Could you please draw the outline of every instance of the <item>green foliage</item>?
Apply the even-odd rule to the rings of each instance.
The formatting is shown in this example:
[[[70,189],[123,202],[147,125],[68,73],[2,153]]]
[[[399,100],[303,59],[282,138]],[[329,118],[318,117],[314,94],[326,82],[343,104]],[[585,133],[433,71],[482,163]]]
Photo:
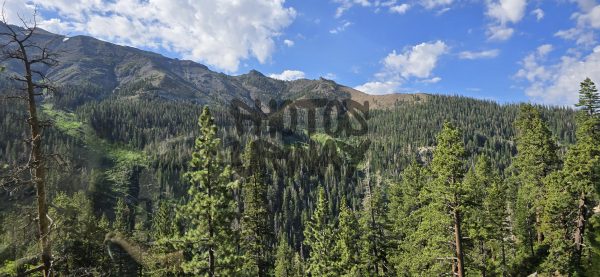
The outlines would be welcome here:
[[[360,250],[360,244],[361,240],[360,233],[360,226],[355,214],[347,205],[347,203],[344,198],[340,205],[339,218],[339,222],[337,234],[336,250],[339,254],[339,263],[338,268],[340,269],[339,276],[361,276],[361,269],[360,265],[361,261]]]
[[[324,188],[320,187],[318,191],[318,197],[315,210],[312,215],[311,219],[306,225],[304,232],[305,240],[304,242],[309,250],[308,271],[312,276],[338,276],[338,269],[335,262],[338,258],[335,248],[336,235],[333,223],[333,219],[330,213]]]
[[[540,245],[543,241],[543,234],[541,228],[541,218],[544,207],[544,201],[545,188],[542,180],[554,170],[559,168],[558,147],[548,127],[539,110],[530,105],[524,105],[515,124],[517,128],[517,154],[513,160],[513,166],[515,170],[517,197],[515,205],[515,229],[519,240],[525,248],[521,249],[523,253],[529,252],[531,256],[535,255],[534,250],[536,245]]]
[[[62,262],[58,264],[57,270],[67,275],[80,275],[86,272],[99,274],[108,270],[110,263],[109,258],[105,255],[103,242],[105,234],[109,231],[108,220],[104,217],[97,217],[93,213],[91,200],[81,191],[69,196],[64,193],[58,193],[54,198],[49,213],[50,218],[54,219],[54,225],[56,227],[52,234],[52,238],[55,255],[62,257]]]
[[[280,238],[277,249],[275,259],[275,264],[274,277],[290,277],[294,276],[294,269],[293,265],[294,253],[288,243],[286,238],[282,235]]]
[[[360,239],[362,265],[365,271],[364,275],[377,276],[392,274],[393,269],[389,262],[388,257],[390,253],[390,244],[389,240],[391,224],[388,218],[388,201],[386,197],[386,190],[381,181],[381,177],[378,175],[376,181],[373,185],[367,174],[365,198],[363,198],[362,209],[359,221],[361,228],[361,241]]]
[[[259,152],[256,146],[253,142],[249,142],[245,148],[244,159],[244,166],[249,175],[243,184],[244,208],[242,219],[242,247],[245,252],[244,267],[244,272],[251,276],[267,276],[272,266],[272,247],[274,244],[274,232],[272,229],[271,213],[268,206],[268,186],[264,180],[264,166],[260,161]]]
[[[237,246],[239,242],[239,235],[238,230],[234,229],[235,207],[233,192],[238,182],[233,182],[230,168],[224,165],[219,150],[221,140],[215,136],[217,130],[209,110],[205,107],[199,119],[200,135],[196,138],[195,151],[193,152],[189,170],[185,175],[190,184],[187,202],[180,207],[177,212],[177,218],[185,224],[182,238],[186,261],[182,263],[183,270],[187,273],[202,276],[211,276],[234,275],[239,271],[239,262],[240,258],[237,252]]]

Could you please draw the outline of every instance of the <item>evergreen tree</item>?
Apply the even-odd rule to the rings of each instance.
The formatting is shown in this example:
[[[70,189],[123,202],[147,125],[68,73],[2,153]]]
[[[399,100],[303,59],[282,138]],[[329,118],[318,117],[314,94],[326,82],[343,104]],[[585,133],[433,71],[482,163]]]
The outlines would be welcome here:
[[[381,178],[378,174],[376,183],[372,185],[368,173],[367,175],[365,195],[363,201],[363,210],[360,218],[361,234],[361,254],[362,262],[366,275],[375,276],[385,276],[394,273],[388,261],[388,257],[390,248],[389,234],[390,230],[390,223],[387,217],[388,216],[387,201],[384,188],[381,182]]]
[[[468,187],[464,186],[462,181],[464,176],[466,167],[465,162],[465,150],[460,131],[447,121],[437,138],[437,144],[431,165],[431,168],[434,178],[427,188],[431,192],[430,206],[432,210],[431,224],[440,224],[441,226],[435,229],[441,231],[437,236],[441,236],[434,242],[440,247],[446,247],[451,244],[450,254],[452,258],[452,273],[460,277],[465,276],[465,264],[463,244],[463,218],[466,207],[466,202],[471,192]],[[451,230],[450,236],[446,236],[447,230]]]
[[[471,192],[466,199],[465,203],[468,205],[465,209],[465,223],[466,231],[470,239],[469,252],[469,261],[473,263],[470,268],[482,276],[498,276],[507,274],[507,265],[506,242],[509,238],[507,216],[508,218],[507,205],[506,188],[498,174],[493,168],[491,162],[487,156],[483,155],[478,158],[475,166],[466,176],[464,182],[464,187]]]
[[[561,171],[557,171],[552,173],[545,178],[544,182],[546,189],[544,213],[542,220],[542,230],[546,239],[546,243],[549,247],[548,254],[545,258],[545,260],[540,266],[540,270],[550,275],[569,275],[573,272],[574,264],[571,263],[571,258],[574,253],[573,242],[572,235],[575,219],[575,215],[573,207],[576,202],[570,194],[567,186],[565,186],[565,179]]]
[[[596,191],[600,182],[600,118],[598,114],[598,106],[600,106],[600,98],[593,82],[588,77],[581,85],[579,106],[581,108],[576,117],[576,131],[577,143],[568,149],[566,156],[563,170],[551,178],[547,178],[549,189],[547,200],[553,205],[545,209],[545,222],[547,232],[552,233],[554,239],[550,244],[550,254],[544,264],[547,271],[552,272],[556,271],[566,274],[582,273],[582,258],[584,245],[589,243],[585,243],[587,224],[591,216],[591,209],[597,205]]]
[[[534,245],[543,243],[543,234],[541,228],[541,217],[543,209],[545,190],[542,180],[559,166],[559,160],[557,156],[557,145],[550,132],[538,109],[530,105],[523,105],[519,113],[518,118],[515,124],[517,128],[517,135],[516,139],[517,147],[517,154],[513,160],[513,166],[516,171],[517,190],[515,229],[518,238],[529,251],[531,256],[534,256]]]
[[[118,198],[115,208],[115,220],[113,224],[113,228],[117,231],[123,234],[130,234],[131,232],[130,222],[131,212],[129,207],[123,198]]]
[[[159,201],[157,212],[156,210],[152,218],[152,224],[151,228],[153,239],[156,241],[166,238],[172,237],[174,229],[173,222],[174,224],[174,215],[169,205],[166,200]]]
[[[187,273],[204,276],[219,276],[234,275],[240,270],[238,249],[239,237],[238,231],[234,229],[235,209],[236,204],[233,197],[233,192],[238,182],[232,182],[230,166],[225,166],[219,151],[220,139],[216,137],[217,130],[212,117],[207,107],[205,107],[199,119],[200,133],[196,140],[189,171],[185,175],[190,183],[187,202],[178,209],[177,216],[181,222],[185,222],[185,231],[183,235],[185,261],[182,265],[183,270]]]
[[[275,263],[275,269],[274,273],[275,277],[290,277],[294,276],[294,270],[293,263],[294,253],[287,241],[285,235],[281,235],[280,238],[277,249]]]
[[[395,242],[394,248],[393,261],[395,265],[398,276],[414,275],[420,273],[417,265],[423,264],[418,260],[423,256],[419,255],[422,251],[420,240],[416,238],[416,232],[420,223],[423,219],[424,203],[422,193],[430,175],[427,168],[421,165],[414,160],[402,173],[400,182],[393,183],[390,189],[390,199],[389,218],[392,224],[392,238],[391,243]]]
[[[318,196],[315,210],[309,222],[307,222],[304,233],[305,239],[304,243],[309,248],[308,271],[312,276],[338,276],[339,274],[335,261],[339,258],[335,250],[335,246],[336,236],[332,217],[330,213],[324,188],[320,187],[318,191]]]
[[[579,102],[574,106],[580,107],[585,114],[589,116],[595,115],[598,113],[598,109],[600,109],[600,96],[596,87],[594,83],[590,78],[586,78],[580,85],[579,98]]]
[[[361,260],[360,253],[360,226],[354,212],[347,206],[345,198],[343,199],[340,205],[338,235],[336,246],[339,256],[339,263],[338,267],[340,270],[340,276],[361,276],[361,273],[359,264]]]
[[[249,142],[246,147],[244,155],[245,170],[249,173],[245,179],[243,190],[244,202],[244,207],[242,221],[242,241],[245,254],[244,271],[252,276],[268,276],[273,263],[272,260],[273,230],[271,216],[268,204],[268,186],[264,179],[264,165],[259,161],[263,160],[259,153],[254,142]]]

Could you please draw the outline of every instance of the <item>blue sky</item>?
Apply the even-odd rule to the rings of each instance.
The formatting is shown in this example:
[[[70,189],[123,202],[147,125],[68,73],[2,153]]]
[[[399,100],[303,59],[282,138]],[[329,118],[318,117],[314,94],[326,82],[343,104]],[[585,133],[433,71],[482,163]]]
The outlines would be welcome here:
[[[325,77],[372,94],[422,92],[463,95],[506,102],[529,101],[548,104],[571,105],[577,100],[578,83],[587,76],[600,81],[600,49],[596,34],[600,26],[600,5],[594,0],[531,1],[521,0],[411,0],[200,0],[196,1],[176,0],[47,0],[42,2],[9,0],[6,5],[8,14],[27,14],[35,4],[39,8],[42,27],[65,35],[88,34],[104,40],[158,52],[170,57],[190,59],[208,65],[211,69],[235,75],[255,69],[273,77],[285,79]]]

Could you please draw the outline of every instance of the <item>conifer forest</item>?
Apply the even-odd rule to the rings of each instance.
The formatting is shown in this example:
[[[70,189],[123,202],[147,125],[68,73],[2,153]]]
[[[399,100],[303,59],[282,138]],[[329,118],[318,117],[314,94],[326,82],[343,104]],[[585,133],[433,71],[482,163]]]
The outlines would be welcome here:
[[[283,81],[268,77],[255,70],[237,77],[211,71],[204,66],[81,36],[66,39],[31,25],[18,26],[0,25],[0,239],[0,276],[311,276],[600,276],[600,95],[594,81],[587,77],[568,89],[578,93],[578,103],[570,106],[506,103],[460,96],[423,93],[371,96],[327,79]]]

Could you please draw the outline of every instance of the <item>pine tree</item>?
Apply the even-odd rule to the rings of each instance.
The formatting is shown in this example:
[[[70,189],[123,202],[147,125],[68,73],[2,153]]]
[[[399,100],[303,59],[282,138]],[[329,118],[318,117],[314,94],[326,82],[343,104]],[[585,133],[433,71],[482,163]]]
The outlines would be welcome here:
[[[361,273],[359,265],[361,258],[359,254],[360,248],[360,241],[359,224],[354,212],[347,206],[345,198],[340,204],[339,219],[338,236],[336,244],[337,251],[340,255],[338,268],[340,269],[340,276],[361,276]]]
[[[577,143],[568,149],[563,170],[547,179],[549,190],[547,199],[549,207],[545,208],[545,229],[554,236],[550,243],[550,253],[544,265],[545,270],[552,272],[556,271],[565,274],[583,273],[582,262],[583,249],[585,244],[587,224],[591,216],[591,209],[597,205],[596,189],[600,180],[600,118],[597,113],[600,105],[600,98],[593,82],[588,77],[581,85],[579,106],[581,108],[576,117],[576,131]]]
[[[277,249],[275,262],[275,266],[274,277],[290,277],[294,276],[294,272],[293,263],[294,253],[288,243],[285,235],[281,235],[280,238]]]
[[[306,225],[304,232],[305,239],[304,243],[309,248],[308,271],[312,276],[338,276],[338,270],[335,265],[335,261],[339,259],[335,249],[335,243],[336,239],[332,217],[330,213],[324,188],[320,187],[318,191],[318,196],[315,210],[310,220]]]
[[[550,275],[569,275],[573,272],[574,264],[571,263],[571,258],[574,253],[573,250],[572,233],[574,229],[575,215],[576,202],[570,193],[568,188],[565,184],[565,178],[562,171],[558,171],[550,174],[544,180],[546,190],[544,210],[541,227],[549,247],[548,254],[544,261],[540,266],[540,270]]]
[[[507,216],[508,218],[507,205],[506,188],[498,174],[492,167],[491,163],[487,156],[483,155],[477,159],[475,167],[465,176],[464,187],[471,192],[465,200],[468,205],[465,209],[465,228],[471,241],[470,250],[470,260],[473,264],[471,268],[481,276],[498,276],[507,274],[507,266],[506,241],[509,238]]]
[[[390,245],[389,236],[391,225],[387,217],[388,215],[387,202],[385,189],[382,184],[380,175],[378,175],[375,184],[372,184],[368,175],[367,175],[365,195],[363,201],[363,207],[360,218],[361,242],[361,254],[362,262],[366,275],[375,276],[381,275],[385,276],[394,273],[388,260]]]
[[[246,147],[244,155],[245,170],[248,172],[248,176],[245,180],[243,189],[244,203],[244,208],[242,220],[242,241],[245,254],[244,271],[251,276],[268,276],[273,263],[272,258],[273,232],[273,226],[268,204],[268,188],[263,176],[264,165],[260,162],[261,158],[254,142],[249,142]]]
[[[129,207],[123,198],[118,198],[115,208],[115,220],[113,224],[113,228],[117,231],[123,234],[131,234],[130,220],[131,212]]]
[[[158,241],[167,239],[167,240],[175,235],[175,226],[174,213],[172,209],[167,200],[160,200],[159,202],[157,211],[153,214],[152,221],[151,230],[152,236],[155,241]]]
[[[178,209],[177,217],[181,222],[185,222],[185,231],[182,238],[186,262],[182,262],[182,269],[187,273],[203,276],[220,276],[235,275],[239,270],[239,257],[237,246],[239,239],[238,231],[234,228],[235,210],[236,204],[233,197],[233,191],[238,183],[231,181],[231,171],[229,166],[223,166],[223,160],[219,152],[220,140],[217,136],[217,129],[209,110],[205,107],[199,119],[200,133],[195,142],[195,147],[186,177],[190,183],[187,202]]]
[[[551,133],[541,115],[538,109],[530,105],[523,105],[520,111],[516,122],[517,132],[516,142],[517,144],[517,154],[513,160],[513,166],[516,171],[516,179],[518,183],[518,187],[516,205],[516,211],[515,230],[520,241],[526,245],[532,257],[534,254],[534,245],[543,243],[543,234],[541,228],[541,217],[543,209],[545,190],[542,180],[559,166],[559,160],[557,156],[557,145]]]
[[[465,200],[467,200],[470,192],[467,187],[463,186],[462,180],[464,176],[466,167],[465,162],[465,151],[460,131],[451,124],[446,122],[437,138],[437,144],[431,165],[432,172],[434,176],[434,180],[430,184],[428,189],[431,193],[431,202],[429,205],[435,210],[432,222],[442,224],[441,230],[451,230],[451,236],[446,236],[436,242],[451,245],[452,265],[452,273],[460,277],[465,276],[465,271],[463,241],[463,217],[465,208]],[[442,240],[445,237],[446,241]]]
[[[580,85],[579,98],[579,102],[574,106],[580,107],[583,112],[587,115],[590,116],[594,115],[598,113],[598,109],[600,109],[600,96],[593,81],[589,78],[586,78]]]
[[[427,168],[421,165],[414,160],[402,173],[400,182],[393,183],[390,188],[390,205],[388,217],[392,224],[392,238],[391,242],[395,242],[394,248],[393,260],[398,276],[420,274],[419,270],[416,266],[423,263],[417,261],[423,256],[419,254],[422,252],[420,240],[416,239],[416,232],[422,219],[425,204],[423,200],[423,189],[428,181],[430,175]]]

